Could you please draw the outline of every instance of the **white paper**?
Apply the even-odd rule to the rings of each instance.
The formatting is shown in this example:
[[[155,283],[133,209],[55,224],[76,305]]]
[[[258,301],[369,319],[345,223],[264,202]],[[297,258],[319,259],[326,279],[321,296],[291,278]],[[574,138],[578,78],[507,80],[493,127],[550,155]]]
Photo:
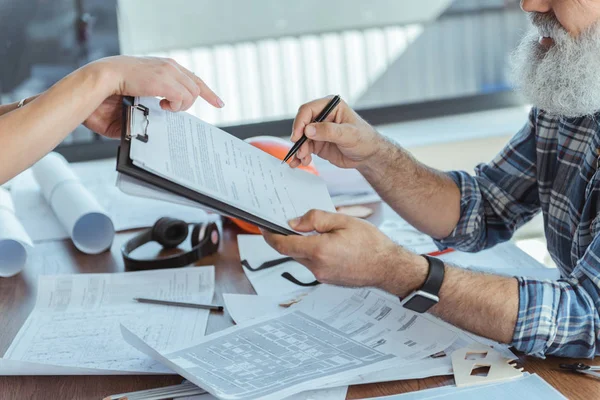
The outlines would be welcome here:
[[[318,209],[335,212],[324,181],[317,176],[298,169],[293,169],[267,153],[187,113],[173,113],[162,110],[157,98],[142,98],[139,102],[149,108],[148,143],[132,138],[130,155],[135,165],[173,182],[231,205],[289,230],[288,221],[313,209]],[[141,134],[147,125],[142,113],[134,112],[132,119],[133,135]]]
[[[197,202],[193,201],[182,196],[176,195],[165,190],[120,173],[118,173],[117,181],[116,185],[119,190],[128,195],[138,197],[149,199],[158,200],[169,203],[183,205],[200,209],[205,209],[206,207]]]
[[[360,344],[323,323],[300,312],[288,311],[275,317],[256,319],[247,324],[238,325],[209,336],[196,344],[175,352],[158,352],[122,325],[122,333],[126,341],[139,350],[151,356],[182,376],[221,399],[280,399],[319,386],[332,379],[341,379],[344,374],[355,374],[373,367],[384,366],[395,361],[397,357]]]
[[[85,187],[63,157],[56,153],[50,153],[35,164],[31,169],[34,179],[39,185],[39,190],[25,174],[17,180],[13,186],[12,193],[16,206],[17,215],[34,241],[44,239],[55,239],[69,237],[73,240],[74,245],[81,251],[90,254],[96,254],[107,250],[112,243],[115,234],[113,222],[104,209]]]
[[[115,159],[96,161],[73,164],[73,169],[85,185],[107,211],[115,223],[115,227],[117,231],[139,228],[150,227],[161,217],[168,217],[183,220],[187,222],[201,222],[211,220],[216,220],[214,216],[208,216],[206,212],[188,204],[173,203],[148,199],[141,198],[125,194],[115,185],[118,176]]]
[[[454,251],[438,256],[444,261],[459,266],[467,268],[482,269],[493,272],[501,272],[507,270],[506,274],[512,274],[515,269],[525,269],[528,271],[535,268],[546,269],[546,267],[520,249],[513,242],[504,242],[493,247],[476,253],[469,253],[458,251]],[[401,218],[387,220],[380,224],[379,229],[396,243],[410,250],[419,254],[425,254],[439,250],[429,235],[420,232]]]
[[[282,277],[282,272],[288,272],[298,280],[305,283],[312,282],[316,279],[310,270],[301,264],[292,260],[274,267],[269,268],[258,271],[252,271],[243,266],[245,273],[257,294],[268,296],[279,296],[295,292],[301,290],[309,291],[313,288],[303,288]],[[264,262],[286,257],[269,246],[261,235],[237,235],[239,254],[241,260],[245,260],[252,268],[257,268]]]
[[[377,397],[371,399],[400,400],[424,400],[428,399],[451,400],[479,400],[483,399],[488,400],[522,399],[533,400],[556,400],[567,399],[563,395],[536,374],[532,374],[505,382],[494,384],[471,387],[459,388],[452,386],[448,386],[403,394],[383,397]]]
[[[426,357],[420,360],[365,374],[355,377],[349,382],[330,382],[327,386],[336,386],[340,384],[361,384],[411,379],[419,379],[427,377],[449,375],[453,374],[451,358],[446,356],[436,358]],[[232,294],[224,294],[223,298],[228,312],[234,321],[239,324],[250,320],[284,312],[286,308],[279,306],[280,303],[287,303],[291,300],[301,301],[308,295],[304,292],[303,296],[286,295],[282,296],[267,296]],[[421,317],[434,321],[436,325],[442,326],[456,333],[458,339],[448,348],[444,350],[448,356],[455,350],[466,347],[473,343],[481,343],[492,347],[501,353],[505,357],[510,359],[515,357],[506,346],[482,337],[469,333],[427,314]],[[336,300],[340,302],[346,301],[343,297]],[[326,303],[321,307],[329,307]]]
[[[187,348],[170,353],[157,351],[123,326],[123,334],[128,343],[160,361],[189,380],[218,397],[229,399],[248,398],[279,399],[310,388],[320,387],[334,381],[340,385],[358,375],[406,363],[437,352],[450,346],[456,339],[456,335],[443,327],[401,307],[399,301],[375,290],[338,288],[325,285],[316,289],[301,301],[282,313],[249,321],[209,336]]]
[[[421,360],[408,363],[404,366],[395,366],[387,369],[358,376],[352,379],[352,384],[360,384],[408,379],[418,379],[432,376],[449,375],[453,374],[450,356],[443,356],[435,358],[427,357]],[[272,296],[247,295],[237,294],[223,294],[225,306],[232,319],[238,324],[244,323],[250,320],[284,312],[286,308],[280,306],[279,304],[290,300],[289,296],[278,297]],[[474,340],[459,337],[456,342],[444,351],[448,354],[457,349],[468,346]],[[338,383],[330,382],[334,386],[338,386]]]
[[[411,360],[419,359],[446,349],[456,340],[457,335],[436,320],[424,318],[420,315],[401,306],[399,298],[377,289],[361,288],[348,288],[329,285],[321,285],[296,304],[292,305],[289,309],[301,311],[338,329],[352,338],[370,347]]]
[[[190,222],[199,222],[218,219],[216,215],[211,217],[204,211],[186,204],[182,205],[177,202],[171,202],[167,199],[158,199],[163,201],[141,198],[126,194],[114,186],[118,175],[115,170],[116,162],[115,158],[103,160],[69,164],[71,169],[83,185],[102,207],[113,222],[116,231],[148,227],[152,226],[159,218],[166,216]],[[16,209],[17,215],[34,241],[54,240],[69,238],[69,234],[65,230],[45,199],[30,169],[15,179],[12,194],[13,198],[17,204]]]
[[[15,215],[14,205],[9,192],[0,186],[0,277],[10,277],[15,275],[23,269],[26,263],[28,250],[33,246],[32,242],[22,225]]]
[[[525,269],[529,270],[533,268],[549,269],[542,264],[517,247],[513,242],[504,242],[493,247],[476,253],[468,253],[456,251],[444,254],[440,258],[446,262],[454,264],[462,267],[478,269],[483,269],[500,273],[504,270]]]
[[[319,174],[326,183],[329,192],[331,196],[365,194],[376,194],[376,192],[364,177],[355,169],[343,169],[335,166],[328,161],[317,156],[313,156],[313,160],[316,168]]]
[[[80,375],[84,376],[91,375],[135,375],[144,374],[146,373],[108,370],[103,370],[87,368],[79,368],[37,363],[27,362],[16,360],[0,358],[0,376],[73,376]]]
[[[379,229],[396,243],[418,254],[425,254],[439,250],[437,247],[429,236],[419,231],[403,219],[395,218],[396,219],[385,220],[379,225]]]
[[[380,197],[376,192],[365,192],[367,193],[347,194],[333,195],[332,198],[333,203],[336,207],[358,205],[374,203],[382,201]]]
[[[300,393],[287,397],[281,400],[345,400],[348,388],[347,385],[343,387],[339,387],[333,388],[312,390]],[[217,398],[210,394],[203,394],[205,395],[200,395],[181,398],[180,400],[217,400]]]
[[[223,296],[224,305],[227,311],[234,322],[239,324],[258,318],[285,311],[285,308],[280,306],[279,298],[274,296],[265,296],[238,294],[234,294],[224,293]]]
[[[3,357],[7,359],[74,368],[73,374],[79,374],[78,368],[96,369],[101,375],[107,370],[111,371],[145,373],[171,373],[168,369],[133,349],[123,341],[119,329],[120,322],[125,321],[140,335],[158,349],[168,350],[196,340],[204,336],[209,311],[171,306],[136,303],[133,297],[144,297],[170,299],[183,299],[187,301],[211,302],[214,290],[214,267],[189,267],[187,268],[122,273],[43,276],[39,278],[36,306]]]

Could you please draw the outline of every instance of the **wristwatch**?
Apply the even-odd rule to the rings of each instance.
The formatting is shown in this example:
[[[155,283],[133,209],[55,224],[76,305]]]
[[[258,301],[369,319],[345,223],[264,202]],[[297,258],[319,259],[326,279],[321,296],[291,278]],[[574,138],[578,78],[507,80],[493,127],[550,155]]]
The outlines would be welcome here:
[[[413,292],[403,299],[401,297],[401,305],[410,310],[420,313],[424,313],[439,302],[439,291],[443,282],[445,270],[444,263],[439,259],[425,255],[422,256],[427,259],[429,266],[429,271],[426,279],[421,288]]]

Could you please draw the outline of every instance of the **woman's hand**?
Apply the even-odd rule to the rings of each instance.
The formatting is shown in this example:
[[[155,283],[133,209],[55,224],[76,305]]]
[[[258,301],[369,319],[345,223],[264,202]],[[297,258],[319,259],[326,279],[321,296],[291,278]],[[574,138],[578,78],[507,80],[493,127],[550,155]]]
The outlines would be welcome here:
[[[110,87],[109,95],[104,101],[84,122],[84,126],[97,133],[112,138],[120,137],[122,114],[122,96],[150,96],[163,97],[160,104],[163,109],[174,112],[186,110],[192,106],[197,98],[201,97],[213,106],[220,108],[224,106],[223,101],[196,75],[171,59],[148,57],[115,56],[99,60],[88,65],[82,69],[82,73],[99,74]]]

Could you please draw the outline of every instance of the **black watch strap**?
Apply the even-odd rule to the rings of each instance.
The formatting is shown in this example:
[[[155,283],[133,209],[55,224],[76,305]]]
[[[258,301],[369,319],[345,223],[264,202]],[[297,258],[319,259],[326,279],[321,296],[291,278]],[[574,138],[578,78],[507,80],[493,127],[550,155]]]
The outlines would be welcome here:
[[[428,261],[429,267],[429,271],[426,279],[420,290],[433,295],[438,296],[444,278],[445,272],[445,268],[444,264],[440,259],[424,255],[422,256]]]

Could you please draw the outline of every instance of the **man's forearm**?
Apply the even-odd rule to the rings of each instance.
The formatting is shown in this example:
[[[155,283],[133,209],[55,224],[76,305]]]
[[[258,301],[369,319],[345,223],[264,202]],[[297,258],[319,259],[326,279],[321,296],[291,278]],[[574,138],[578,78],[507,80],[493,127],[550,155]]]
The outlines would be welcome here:
[[[518,281],[514,278],[480,273],[453,267],[446,266],[446,275],[440,293],[440,302],[431,309],[431,313],[452,324],[482,336],[507,344],[511,343],[517,319],[519,304]]]
[[[519,296],[518,281],[514,278],[481,273],[463,269],[446,264],[444,280],[439,294],[440,302],[432,308],[430,312],[448,322],[461,328],[485,337],[504,343],[511,343],[517,319],[519,306]],[[423,257],[413,254],[407,257],[405,249],[399,257],[389,257],[396,260],[390,264],[382,289],[399,296],[404,297],[421,287],[427,274],[428,266]]]
[[[400,215],[419,230],[435,238],[443,238],[448,236],[454,229],[460,217],[460,192],[455,183],[448,176],[441,172],[428,167],[419,162],[407,151],[388,140],[382,137],[381,151],[364,165],[358,169],[385,201]]]

